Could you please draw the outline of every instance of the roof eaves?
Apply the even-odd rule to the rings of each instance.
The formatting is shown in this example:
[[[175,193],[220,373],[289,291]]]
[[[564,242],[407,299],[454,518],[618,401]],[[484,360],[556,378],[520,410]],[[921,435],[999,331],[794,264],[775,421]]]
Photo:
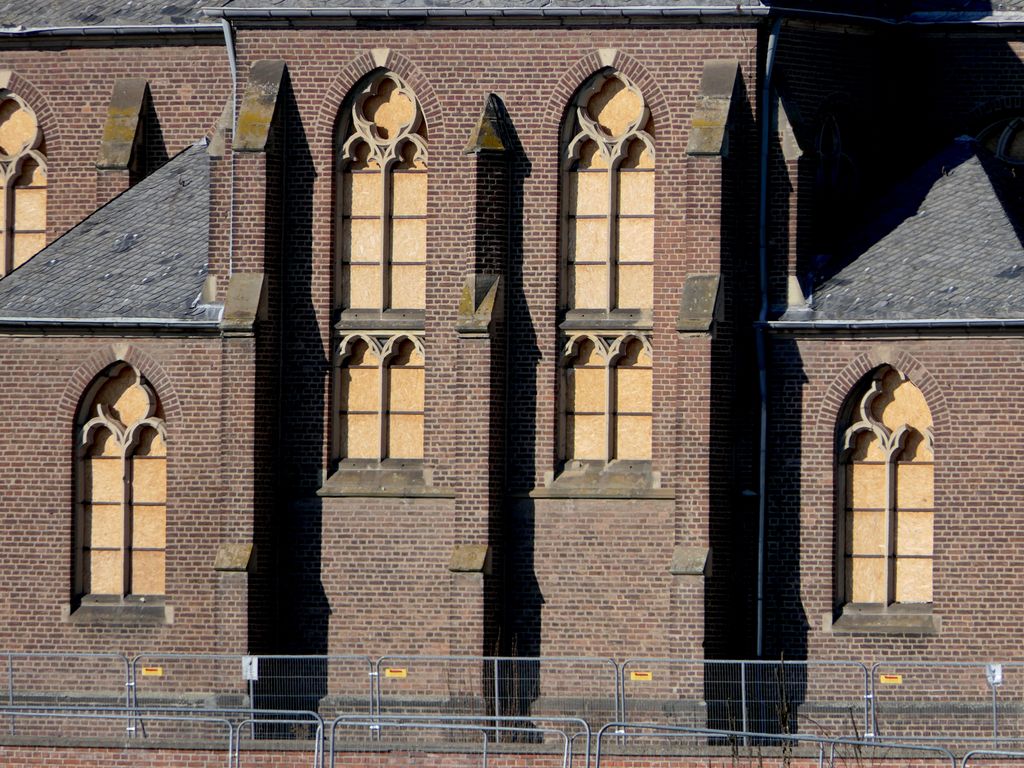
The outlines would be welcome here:
[[[951,330],[1011,330],[1024,331],[1024,318],[924,318],[918,319],[829,320],[821,319],[797,320],[781,320],[767,321],[763,325],[774,331],[859,331],[863,332],[928,330],[932,331]]]
[[[77,329],[102,328],[167,330],[186,331],[210,331],[219,330],[221,324],[220,319],[207,318],[194,320],[179,318],[118,318],[114,317],[100,318],[58,318],[36,317],[0,317],[0,329],[9,328],[27,329],[31,328],[42,329],[48,328]]]
[[[0,27],[0,37],[72,37],[158,35],[189,34],[222,34],[222,28],[219,24],[207,23],[194,23],[192,24],[159,24],[155,25],[137,24],[115,25],[38,27]]]
[[[829,11],[805,8],[793,8],[774,4],[771,9],[773,15],[809,18],[824,19],[840,22],[852,22],[884,25],[889,26],[961,26],[1006,27],[1024,26],[1024,12],[1014,11],[969,12],[961,11],[925,12],[915,12],[902,17],[896,17],[837,11]]]
[[[650,17],[717,17],[721,16],[742,17],[768,16],[770,9],[761,2],[755,6],[745,6],[733,3],[716,6],[614,6],[581,8],[567,7],[547,7],[525,8],[521,7],[461,8],[416,7],[404,8],[347,8],[297,9],[265,8],[202,8],[204,16],[234,20],[282,19],[381,18],[450,18],[454,17],[497,18],[579,18],[591,16]]]

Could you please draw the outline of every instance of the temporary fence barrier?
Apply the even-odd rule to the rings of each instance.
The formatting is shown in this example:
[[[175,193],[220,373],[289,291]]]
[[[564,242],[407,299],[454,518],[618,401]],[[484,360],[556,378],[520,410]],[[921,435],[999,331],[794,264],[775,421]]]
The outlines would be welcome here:
[[[49,740],[66,739],[73,742],[77,748],[85,750],[91,745],[103,749],[105,758],[113,764],[133,764],[132,753],[149,748],[165,748],[168,742],[162,741],[148,742],[130,738],[124,727],[125,719],[133,714],[129,709],[102,712],[61,709],[0,707],[0,717],[15,722],[20,736],[44,738]],[[154,714],[146,716],[151,722],[172,725],[178,734],[183,726],[190,734],[190,741],[204,744],[207,750],[212,743],[224,749],[226,768],[232,768],[234,761],[234,729],[229,719],[208,715],[175,715]],[[82,722],[89,724],[88,732],[83,736]],[[31,743],[30,738],[21,738],[18,743]],[[0,744],[0,758],[6,748]],[[123,754],[117,755],[113,753],[119,750]]]
[[[525,749],[524,744],[540,745],[530,749],[529,765],[533,768],[569,768],[571,760],[571,738],[561,729],[519,725],[473,724],[439,716],[436,721],[388,719],[387,729],[393,733],[402,733],[404,738],[392,738],[385,741],[372,739],[369,734],[382,723],[379,718],[352,718],[340,716],[330,723],[330,768],[351,764],[366,768],[397,768],[417,762],[410,755],[424,752],[423,743],[455,743],[458,747],[451,751],[446,762],[452,765],[487,768],[490,755],[506,753],[520,755]],[[502,741],[516,733],[526,738],[508,740],[516,742],[514,749],[504,748],[495,739]],[[560,749],[544,748],[553,738],[559,742]]]
[[[311,656],[184,654],[140,654],[131,661],[133,706],[183,706],[204,708],[245,707],[254,710],[316,711],[328,720],[339,712],[361,711],[371,715],[373,708],[373,662],[367,656]]]
[[[684,726],[775,733],[815,732],[821,734],[859,737],[870,733],[870,703],[867,667],[855,662],[687,660],[663,659],[628,659],[621,665],[622,719]]]
[[[519,657],[383,656],[376,663],[376,714],[393,714],[484,715],[519,718],[573,716],[597,724],[616,717],[618,712],[618,667],[612,659],[581,657]]]
[[[971,743],[980,739],[1003,742],[1024,739],[1024,662],[930,662],[892,661],[876,663],[871,671],[874,731],[880,738],[927,739],[938,733],[955,743]]]
[[[526,745],[543,733],[529,729],[546,728],[556,730],[564,734],[569,743],[569,762],[571,766],[577,753],[585,768],[589,768],[589,761],[592,744],[592,729],[585,719],[576,717],[540,717],[532,716],[528,718],[462,715],[375,715],[369,728],[369,736],[381,742],[387,742],[402,734],[389,727],[397,723],[401,728],[417,722],[432,723],[452,723],[490,728],[491,743],[513,743]],[[446,748],[458,745],[442,732],[436,731],[432,733],[436,744]]]
[[[263,712],[259,720],[247,719],[235,724],[235,768],[248,768],[248,761],[243,758],[254,752],[267,752],[267,742],[251,738],[246,738],[245,733],[247,729],[251,732],[255,731],[257,726],[264,727],[269,724]],[[324,725],[322,719],[317,723],[312,740],[312,751],[311,764],[312,768],[322,768],[323,762]],[[303,718],[273,717],[272,724],[278,729],[289,726],[293,726],[304,729],[310,727],[310,720]]]
[[[130,678],[129,661],[124,655],[109,653],[39,653],[1,652],[0,659],[3,664],[3,683],[6,687],[5,703],[9,706],[40,704],[82,705],[97,704],[116,705],[130,703],[128,683]]]
[[[618,722],[605,724],[596,735],[595,768],[619,762],[627,754],[631,765],[641,765],[644,757],[649,758],[690,754],[704,757],[718,755],[733,768],[789,768],[796,764],[836,767],[848,765],[854,768],[872,768],[876,766],[893,766],[910,759],[914,768],[959,768],[954,754],[944,747],[915,745],[804,734],[764,733],[643,723]],[[643,740],[645,744],[638,747],[629,742]]]
[[[983,750],[983,749],[968,751],[961,760],[961,768],[987,768],[991,767],[1002,768],[1009,762],[1024,761],[1024,751]]]

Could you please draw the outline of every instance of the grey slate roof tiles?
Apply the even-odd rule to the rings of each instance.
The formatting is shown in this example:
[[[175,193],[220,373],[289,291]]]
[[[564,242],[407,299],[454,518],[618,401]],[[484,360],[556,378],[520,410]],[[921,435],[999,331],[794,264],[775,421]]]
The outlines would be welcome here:
[[[958,141],[930,161],[883,200],[878,209],[884,211],[847,244],[845,266],[814,288],[811,310],[788,310],[781,320],[845,321],[1003,319],[1024,318],[1024,169],[1011,167],[966,139]]]
[[[207,23],[211,21],[202,17],[201,10],[204,6],[219,5],[224,3],[198,0],[73,0],[0,0],[0,27],[20,27],[32,28],[64,26],[101,26],[134,24],[145,25],[161,25]]]
[[[674,6],[718,8],[757,8],[761,7],[800,8],[882,16],[896,20],[904,18],[919,19],[936,14],[976,16],[1024,11],[1024,0],[880,0],[866,4],[860,0],[166,0],[0,0],[0,28],[93,27],[97,26],[215,24],[217,20],[203,15],[202,8],[247,9],[278,9],[377,8],[381,10],[423,8],[557,8]]]
[[[132,319],[189,321],[216,320],[219,309],[197,303],[207,272],[209,215],[209,159],[204,144],[187,149],[74,227],[0,282],[0,319],[64,319],[79,320]]]

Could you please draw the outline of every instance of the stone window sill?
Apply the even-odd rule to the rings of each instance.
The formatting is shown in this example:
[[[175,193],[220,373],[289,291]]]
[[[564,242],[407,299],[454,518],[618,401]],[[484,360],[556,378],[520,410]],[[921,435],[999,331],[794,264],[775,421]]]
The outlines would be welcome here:
[[[584,310],[576,309],[567,311],[563,320],[560,325],[560,329],[564,331],[621,331],[625,330],[648,331],[653,329],[653,313],[649,310],[636,309],[632,310],[620,309],[608,311],[604,310]]]
[[[449,489],[432,485],[430,470],[424,467],[422,461],[389,459],[382,461],[343,460],[335,473],[331,475],[316,494],[322,497],[388,497],[411,498],[454,498],[455,492]]]
[[[152,626],[169,625],[173,623],[173,607],[168,605],[164,597],[133,598],[103,598],[86,596],[77,605],[70,604],[64,605],[62,619],[65,623],[88,625],[131,625]]]
[[[335,328],[340,331],[372,331],[376,330],[397,331],[406,330],[415,331],[424,329],[425,315],[424,310],[365,310],[347,309],[340,312]]]
[[[823,630],[835,634],[913,635],[932,636],[940,634],[940,617],[932,613],[932,604],[894,605],[887,606],[860,604],[848,604],[842,607],[840,614],[826,613],[823,617]]]
[[[633,461],[621,460],[610,462],[570,462],[544,487],[531,489],[526,495],[531,498],[583,498],[606,499],[674,499],[674,491],[660,487],[660,473],[654,472],[649,461]]]

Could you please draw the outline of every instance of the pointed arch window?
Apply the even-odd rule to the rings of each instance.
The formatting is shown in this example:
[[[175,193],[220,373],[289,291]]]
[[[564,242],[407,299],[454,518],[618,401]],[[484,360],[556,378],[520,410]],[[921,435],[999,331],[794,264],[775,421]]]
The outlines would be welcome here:
[[[44,139],[35,114],[25,101],[9,91],[0,91],[0,173],[2,180],[0,191],[0,276],[4,276],[39,252],[46,245],[47,169]]]
[[[654,123],[641,92],[622,74],[607,69],[597,74],[581,88],[571,106],[563,131],[563,222],[565,259],[567,271],[565,305],[570,310],[612,311],[617,310],[651,310],[653,302],[654,204]]]
[[[367,311],[424,310],[425,290],[427,197],[427,133],[421,110],[413,91],[394,73],[379,70],[358,86],[343,114],[339,130],[338,171],[337,251],[340,264],[340,302],[342,309]]]
[[[75,468],[76,504],[75,514],[76,556],[74,593],[77,598],[104,601],[165,594],[166,546],[167,461],[166,432],[160,400],[148,382],[131,366],[121,362],[95,380],[80,409],[77,424]]]
[[[839,483],[843,514],[841,536],[843,601],[850,603],[879,605],[932,603],[933,592],[934,471],[932,417],[922,392],[901,373],[890,367],[882,367],[851,397],[848,406],[850,414],[841,434]]]
[[[630,460],[645,461],[651,459],[652,403],[652,361],[649,341],[641,336],[601,337],[587,334],[571,337],[564,352],[566,397],[564,427],[564,458],[569,461],[599,461]]]
[[[359,334],[347,337],[341,342],[338,399],[339,403],[340,441],[339,452],[342,459],[368,460],[374,462],[390,459],[417,460],[423,458],[424,392],[424,355],[421,338],[410,335],[383,337]]]

